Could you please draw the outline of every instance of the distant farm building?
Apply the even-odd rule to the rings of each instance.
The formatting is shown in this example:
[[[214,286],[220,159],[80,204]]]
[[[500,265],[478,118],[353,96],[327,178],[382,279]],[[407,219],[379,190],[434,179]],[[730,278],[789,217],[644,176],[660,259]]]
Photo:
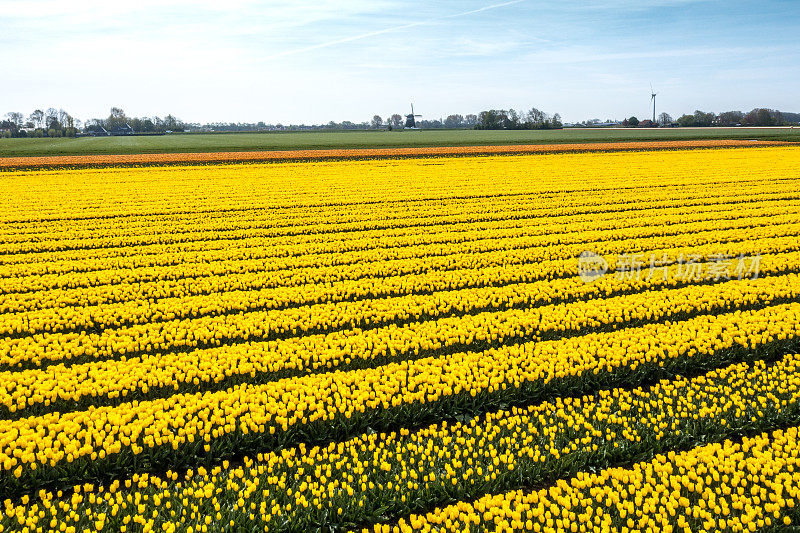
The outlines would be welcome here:
[[[110,135],[118,136],[125,135],[133,135],[135,130],[127,123],[123,125],[118,125],[111,129]]]
[[[109,131],[107,131],[104,127],[100,126],[96,126],[88,132],[88,135],[93,136],[107,136],[111,135]]]

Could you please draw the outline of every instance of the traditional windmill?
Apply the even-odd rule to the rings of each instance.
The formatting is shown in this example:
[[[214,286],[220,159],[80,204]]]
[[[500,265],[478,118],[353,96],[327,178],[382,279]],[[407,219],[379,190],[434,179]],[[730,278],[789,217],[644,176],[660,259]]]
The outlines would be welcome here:
[[[416,117],[421,117],[421,115],[414,113],[413,102],[411,105],[411,114],[406,115],[406,119],[405,126],[406,129],[418,129],[416,123]]]

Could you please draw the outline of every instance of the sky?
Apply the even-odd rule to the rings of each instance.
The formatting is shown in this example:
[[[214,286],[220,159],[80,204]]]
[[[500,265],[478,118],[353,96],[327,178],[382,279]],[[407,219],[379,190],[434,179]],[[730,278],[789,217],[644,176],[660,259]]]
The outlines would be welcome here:
[[[561,114],[565,121],[651,116],[650,83],[657,94],[657,111],[678,116],[698,109],[717,112],[765,107],[800,113],[800,0],[511,0],[396,1],[392,0],[212,0],[137,0],[133,3],[104,0],[0,0],[0,113],[62,107],[79,119],[107,116],[112,105],[123,108],[129,116],[174,115],[187,122],[257,122],[293,124],[349,120],[359,122],[409,111],[411,101],[425,120],[492,109],[536,109]]]

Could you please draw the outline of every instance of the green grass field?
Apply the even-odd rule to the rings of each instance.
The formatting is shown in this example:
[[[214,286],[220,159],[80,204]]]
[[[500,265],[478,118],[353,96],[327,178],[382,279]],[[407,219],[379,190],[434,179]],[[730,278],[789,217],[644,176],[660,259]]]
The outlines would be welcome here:
[[[800,128],[670,128],[666,129],[571,129],[547,131],[488,131],[466,130],[373,131],[285,132],[263,133],[199,134],[175,134],[156,136],[64,138],[18,139],[0,139],[0,157],[27,156],[192,152],[241,151],[385,147],[529,144],[711,139],[746,139],[800,141]]]

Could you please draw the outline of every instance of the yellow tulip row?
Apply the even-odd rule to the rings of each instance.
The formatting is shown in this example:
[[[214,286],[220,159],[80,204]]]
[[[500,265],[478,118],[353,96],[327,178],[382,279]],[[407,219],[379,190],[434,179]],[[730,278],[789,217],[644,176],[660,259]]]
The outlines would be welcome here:
[[[46,254],[29,254],[0,256],[9,263],[3,267],[6,275],[23,275],[27,267],[33,274],[36,268],[53,267],[41,264],[43,259],[53,262],[60,262],[56,266],[63,272],[71,264],[77,268],[81,266],[80,261],[95,260],[111,261],[134,255],[162,255],[167,253],[207,251],[222,248],[224,252],[231,242],[235,242],[242,253],[256,248],[272,250],[276,256],[301,254],[315,251],[319,244],[337,240],[340,247],[367,242],[384,247],[388,244],[399,246],[429,242],[448,242],[442,238],[465,240],[464,234],[480,230],[509,231],[516,235],[523,227],[534,234],[545,234],[555,231],[577,232],[596,224],[598,228],[609,229],[646,225],[665,221],[672,223],[697,221],[703,218],[738,218],[786,213],[786,204],[793,201],[783,198],[767,202],[759,202],[751,208],[745,208],[739,204],[723,204],[704,208],[696,206],[665,210],[651,209],[626,213],[631,216],[620,219],[619,213],[599,213],[590,221],[586,221],[586,214],[564,217],[527,217],[505,220],[507,214],[501,210],[499,215],[491,214],[482,218],[464,220],[461,224],[444,223],[399,229],[356,231],[329,231],[321,234],[242,238],[232,239],[222,233],[218,235],[219,241],[211,240],[165,245],[160,244],[114,248],[88,249],[78,255],[92,254],[86,257],[65,258],[63,252],[53,252]],[[784,212],[776,210],[782,203],[784,207]],[[446,231],[431,232],[431,227]],[[798,208],[788,205],[790,211]]]
[[[751,201],[790,199],[796,197],[796,188],[781,181],[769,182],[756,182],[751,185],[757,190],[744,190],[744,184],[738,183],[728,192],[724,190],[715,190],[716,195],[724,195],[709,198],[707,187],[695,184],[693,188],[700,191],[689,195],[682,192],[672,191],[669,199],[664,199],[660,192],[647,189],[644,197],[630,190],[625,190],[625,196],[620,196],[618,191],[610,190],[604,194],[593,190],[590,197],[593,204],[597,206],[594,210],[596,215],[602,214],[615,205],[614,201],[622,202],[617,209],[633,209],[674,207],[678,208],[691,206],[718,205]],[[587,212],[579,201],[577,207],[563,207],[575,202],[571,197],[559,192],[554,199],[540,198],[539,203],[553,201],[553,206],[548,209],[540,209],[539,213],[543,218],[548,219],[556,215],[573,215]],[[65,253],[74,256],[77,251],[79,256],[74,259],[91,259],[98,253],[125,254],[131,252],[127,246],[120,249],[79,250]],[[10,261],[29,260],[30,256],[22,255],[0,256],[0,264]],[[777,193],[763,193],[777,186],[781,192]],[[506,212],[511,211],[506,204],[500,211]],[[128,220],[123,219],[115,222],[115,227]],[[63,256],[64,252],[52,252],[57,257]],[[419,209],[421,205],[414,205],[413,209]],[[491,201],[491,198],[485,198],[484,201]],[[518,201],[519,197],[514,196],[514,200]],[[192,243],[180,243],[186,246]],[[276,211],[270,208],[269,213]],[[10,227],[16,228],[17,224]],[[202,245],[202,242],[194,245]]]
[[[197,212],[172,215],[146,214],[125,218],[123,225],[117,218],[81,219],[58,221],[37,221],[2,227],[0,235],[12,242],[33,238],[39,241],[57,241],[67,238],[120,237],[138,235],[152,235],[158,232],[167,234],[203,231],[211,233],[250,229],[287,228],[298,227],[305,233],[313,227],[335,226],[339,224],[353,224],[361,222],[394,221],[411,225],[450,218],[457,214],[452,221],[470,214],[477,217],[492,215],[492,219],[513,218],[519,213],[529,213],[534,205],[538,212],[544,213],[538,196],[521,195],[516,197],[515,206],[508,206],[507,201],[495,198],[485,199],[451,199],[440,202],[380,204],[365,204],[356,212],[349,206],[302,207],[295,209],[275,209],[247,206],[225,211],[210,211],[198,216]],[[506,206],[501,212],[498,208],[503,202]]]
[[[558,399],[533,406],[489,413],[465,423],[441,423],[420,430],[364,435],[342,442],[312,447],[301,446],[259,455],[257,462],[246,459],[240,467],[191,470],[185,477],[169,472],[163,477],[140,475],[103,487],[78,487],[70,498],[41,490],[38,500],[15,504],[7,499],[0,525],[35,528],[39,526],[114,529],[144,522],[158,532],[171,523],[181,529],[202,527],[207,515],[217,524],[248,523],[253,527],[309,529],[328,520],[334,523],[368,523],[382,516],[400,516],[432,507],[444,500],[460,499],[534,482],[555,481],[561,474],[559,460],[585,466],[622,460],[643,451],[663,450],[696,438],[721,439],[742,427],[768,427],[770,423],[791,419],[800,402],[800,355],[791,354],[774,364],[738,364],[692,379],[665,380],[649,389],[616,389],[581,398]]]
[[[90,328],[102,329],[122,324],[136,324],[173,318],[277,308],[289,305],[306,305],[357,298],[394,296],[416,292],[459,288],[481,284],[528,280],[554,275],[562,275],[564,262],[577,274],[577,263],[569,254],[579,254],[573,245],[559,251],[552,246],[538,247],[530,247],[488,252],[461,251],[462,246],[452,246],[452,254],[427,256],[422,255],[409,259],[360,262],[347,266],[293,268],[229,276],[202,277],[203,283],[194,283],[194,278],[171,280],[166,269],[150,275],[160,281],[136,285],[137,292],[118,303],[104,301],[110,296],[116,300],[137,281],[128,279],[126,284],[104,284],[95,291],[55,290],[9,296],[4,304],[10,312],[0,313],[0,334],[32,334],[38,332]],[[596,249],[608,255],[627,247],[640,250],[672,240],[675,245],[682,244],[680,237],[641,239],[637,242],[609,239]],[[693,233],[692,241],[722,243],[726,237],[723,231],[706,230],[707,240]],[[63,277],[71,287],[96,276],[75,275]],[[562,259],[559,270],[549,271],[546,263],[529,264],[537,259],[541,261]],[[109,271],[114,279],[137,274],[133,271]],[[491,246],[506,248],[514,246],[509,241],[485,242]],[[27,304],[36,310],[19,312],[18,307]],[[98,299],[100,305],[86,305],[89,297]],[[731,238],[740,238],[739,232],[731,230],[727,235]],[[193,273],[189,267],[180,267],[177,273]],[[37,280],[45,285],[49,277],[40,275]],[[46,306],[39,306],[43,298],[50,303]],[[767,225],[767,231],[774,232],[777,228]],[[676,259],[680,254],[668,254]],[[211,285],[215,280],[221,285]]]
[[[377,532],[495,530],[546,532],[662,531],[666,533],[679,532],[752,532],[789,526],[797,516],[800,497],[800,428],[793,427],[743,439],[742,443],[725,442],[706,445],[687,452],[658,455],[653,460],[636,464],[631,468],[611,468],[597,474],[582,473],[547,488],[529,492],[519,490],[499,495],[488,495],[473,502],[460,502],[422,516],[412,516],[393,527],[385,525],[368,529]]]
[[[93,224],[83,228],[56,226],[54,231],[47,231],[46,225],[30,225],[31,231],[26,232],[16,228],[8,228],[13,232],[6,238],[6,243],[51,244],[66,243],[71,247],[95,248],[144,246],[163,242],[166,237],[180,238],[178,242],[205,240],[223,235],[238,239],[290,236],[308,236],[319,233],[326,234],[336,230],[351,233],[371,232],[378,226],[385,230],[414,231],[420,226],[484,222],[499,222],[517,219],[547,219],[554,216],[554,207],[542,207],[542,198],[537,195],[514,196],[514,205],[509,207],[507,199],[487,198],[479,202],[474,199],[449,199],[439,204],[431,202],[378,205],[365,204],[357,213],[348,207],[315,208],[313,214],[306,208],[289,210],[251,209],[231,212],[223,218],[219,213],[212,213],[202,219],[183,217],[174,223],[174,217],[150,217],[142,222],[131,220],[109,222],[101,219],[101,225]],[[755,199],[773,198],[789,200],[796,195],[789,188],[779,187],[775,191]],[[593,209],[616,210],[629,208],[629,199],[620,204],[601,204]],[[730,194],[717,198],[714,202],[738,200],[743,203],[745,199],[741,193],[734,190]],[[703,204],[707,201],[695,194],[694,200]],[[555,211],[569,213],[561,204]],[[115,239],[129,239],[128,243],[121,241],[114,245]],[[589,205],[596,205],[594,196]],[[669,199],[673,203],[678,199]]]
[[[238,263],[233,267],[226,265],[199,267],[192,265],[134,271],[113,271],[113,278],[103,279],[83,277],[82,281],[90,286],[50,289],[42,286],[40,291],[6,294],[0,304],[0,324],[5,323],[5,331],[35,331],[24,322],[40,322],[40,329],[48,323],[47,315],[53,315],[52,324],[65,320],[54,318],[64,314],[83,314],[82,323],[93,322],[98,314],[113,315],[108,304],[119,303],[119,307],[139,308],[143,312],[156,306],[164,307],[169,298],[185,298],[195,295],[221,295],[215,299],[211,296],[205,298],[217,307],[221,297],[230,300],[232,291],[255,291],[271,287],[289,287],[311,282],[328,283],[374,275],[401,276],[408,273],[444,270],[449,272],[431,273],[432,277],[454,276],[457,269],[464,269],[469,279],[476,275],[468,270],[494,268],[496,277],[494,283],[577,275],[578,262],[572,258],[548,260],[541,251],[534,256],[534,249],[516,247],[512,244],[485,240],[488,251],[474,248],[463,254],[458,247],[407,249],[413,258],[415,249],[420,251],[419,259],[391,259],[379,251],[367,260],[357,259],[364,254],[342,254],[339,259],[351,262],[349,266],[323,267],[319,256],[308,256],[301,261],[284,260],[270,264],[266,268],[288,269],[276,271],[265,270],[263,261],[256,260]],[[630,247],[639,251],[641,260],[649,264],[648,251],[659,261],[674,261],[681,257],[712,257],[722,253],[733,256],[783,252],[799,249],[794,236],[738,241],[739,232],[718,232],[716,241],[701,245],[662,249],[648,248],[647,243],[633,241]],[[72,286],[81,278],[74,276],[38,276],[24,279],[29,284]],[[620,255],[625,249],[625,242],[610,243],[602,250],[608,257],[610,268],[615,268]],[[316,300],[303,298],[294,303],[312,303],[320,298],[341,299],[342,295],[328,286]],[[369,284],[369,280],[338,284],[337,288]],[[196,310],[181,306],[176,316],[195,314]],[[255,307],[246,300],[253,297],[244,295],[245,302],[234,307],[241,310]],[[395,279],[399,281],[425,278],[420,275]],[[466,279],[449,288],[476,283]],[[564,255],[581,253],[577,245]],[[316,262],[321,263],[318,268],[301,268]],[[40,311],[28,315],[18,314],[32,309]],[[538,266],[530,266],[532,257],[538,260]],[[311,289],[291,289],[298,294]],[[428,282],[425,290],[436,290]],[[663,240],[649,244],[665,244]],[[120,278],[129,275],[124,283]],[[505,273],[499,265],[506,265]],[[318,277],[307,277],[316,272]]]
[[[115,398],[142,399],[151,390],[164,392],[204,390],[209,384],[271,381],[288,375],[374,365],[390,361],[534,339],[551,338],[592,329],[608,329],[644,321],[655,321],[709,312],[720,312],[800,298],[800,274],[770,276],[754,280],[736,280],[710,285],[693,285],[656,292],[652,290],[677,283],[674,267],[667,282],[658,277],[638,282],[611,277],[589,285],[575,278],[476,291],[470,293],[472,309],[500,303],[512,309],[467,315],[462,307],[457,316],[365,330],[356,329],[264,342],[255,342],[187,352],[149,354],[141,357],[0,373],[0,412],[60,410],[60,406],[107,403]],[[170,347],[203,344],[203,338],[187,329]],[[580,301],[520,309],[513,307],[575,296]],[[445,305],[440,299],[438,310],[452,310],[464,299],[457,298]],[[398,306],[407,313],[415,313],[413,305],[405,303]],[[769,261],[770,255],[764,263],[767,271],[782,265]],[[609,296],[633,288],[643,292]],[[369,316],[363,309],[354,311],[356,317]],[[234,332],[233,336],[249,336],[249,330]],[[591,295],[608,297],[587,300]],[[312,310],[308,318],[320,314]],[[800,264],[800,252],[794,258]],[[256,317],[254,325],[263,322]],[[115,346],[116,340],[105,344]]]
[[[788,146],[755,150],[747,148],[724,150],[601,154],[603,153],[451,158],[446,165],[433,165],[423,159],[396,160],[384,163],[357,161],[286,164],[164,167],[159,168],[80,170],[17,173],[4,181],[5,187],[18,200],[4,208],[0,220],[17,221],[36,219],[116,216],[156,212],[165,214],[198,210],[222,210],[243,205],[298,206],[348,203],[367,200],[372,202],[468,196],[565,191],[574,192],[618,187],[621,180],[627,180],[632,187],[652,187],[654,168],[658,171],[658,184],[672,189],[701,184],[753,183],[785,180],[796,172],[797,151]],[[145,197],[141,194],[143,181],[150,186]],[[650,179],[631,180],[637,173]]]
[[[552,263],[533,263],[528,265],[457,271],[434,271],[430,274],[326,285],[309,285],[281,290],[246,291],[192,298],[165,299],[165,306],[136,304],[119,306],[120,314],[109,313],[107,320],[89,315],[80,322],[80,315],[65,313],[82,310],[77,307],[47,309],[40,312],[46,319],[29,327],[14,313],[5,331],[24,331],[42,327],[55,332],[0,339],[0,363],[9,366],[36,366],[73,359],[102,358],[157,351],[180,350],[238,342],[310,334],[338,329],[380,325],[387,322],[413,320],[493,305],[498,306],[480,287],[546,278]],[[795,254],[789,254],[765,261],[765,272],[784,272],[796,269]],[[553,288],[573,287],[576,295],[593,295],[592,287],[582,287],[579,278],[553,280]],[[73,324],[87,326],[98,324],[112,327],[96,333],[88,329],[59,332]],[[542,300],[551,301],[557,297],[547,282],[540,287],[546,291]],[[140,323],[113,328],[123,321],[137,316]],[[554,265],[577,272],[577,260],[568,264]],[[248,311],[248,306],[266,310],[228,314],[227,310]],[[761,249],[769,249],[766,241],[754,242]],[[472,284],[480,288],[453,291]],[[797,246],[797,239],[789,238],[790,246]],[[511,285],[511,295],[520,289]],[[536,303],[536,295],[527,302]],[[472,297],[476,290],[480,299]],[[786,245],[780,239],[776,245]]]
[[[336,231],[359,235],[376,231],[390,231],[397,234],[415,233],[428,226],[472,224],[480,221],[497,223],[529,219],[541,221],[577,216],[575,211],[592,211],[601,216],[621,211],[635,216],[645,212],[660,209],[685,209],[690,205],[696,208],[723,208],[733,203],[748,204],[754,202],[768,204],[781,201],[790,204],[798,199],[797,191],[787,184],[776,183],[766,191],[745,195],[741,189],[719,190],[713,198],[703,197],[703,192],[685,193],[664,199],[651,193],[615,201],[616,192],[610,192],[612,201],[595,194],[579,202],[574,198],[554,204],[554,198],[515,196],[513,206],[508,206],[508,200],[489,199],[479,204],[470,199],[450,200],[441,206],[405,205],[400,208],[368,206],[365,212],[354,215],[352,210],[342,210],[342,217],[337,217],[335,209],[321,210],[313,216],[308,216],[303,208],[294,213],[276,212],[269,210],[235,212],[229,217],[221,218],[217,215],[201,220],[192,219],[175,224],[170,217],[159,217],[144,223],[126,220],[122,223],[108,224],[106,228],[93,226],[83,229],[60,226],[51,232],[37,224],[26,232],[15,226],[10,235],[3,235],[4,246],[0,246],[0,256],[48,251],[142,247],[173,243],[180,244],[224,238],[230,240],[277,239],[288,236],[301,236],[308,240]]]
[[[740,190],[738,195],[730,196],[720,196],[709,199],[707,193],[684,198],[661,199],[661,203],[637,203],[630,205],[630,198],[621,204],[601,204],[597,207],[587,210],[558,208],[557,213],[540,207],[538,211],[529,211],[529,218],[539,218],[546,222],[560,222],[568,224],[574,221],[585,220],[586,215],[593,214],[592,219],[601,220],[608,217],[618,220],[620,211],[638,218],[653,210],[664,210],[666,216],[671,216],[671,211],[686,213],[689,209],[706,211],[711,210],[728,210],[732,204],[743,204],[749,202],[769,204],[778,201],[791,201],[792,196],[789,192],[773,193],[754,193],[747,197],[743,197]],[[192,250],[204,250],[215,244],[213,242],[203,241],[195,243],[180,243],[176,245],[154,245],[133,247],[107,248],[52,252],[44,257],[35,254],[25,255],[0,255],[0,264],[27,263],[31,262],[38,263],[45,259],[49,262],[70,260],[74,262],[90,260],[99,257],[108,258],[130,256],[135,251],[141,254],[145,254]],[[505,204],[491,211],[491,216],[487,221],[495,218],[499,221],[520,216],[516,207],[506,205],[508,200],[504,199]],[[319,240],[319,236],[296,235],[290,242],[312,242]],[[279,244],[286,241],[289,237],[278,237],[270,239],[258,239],[257,244]],[[363,232],[349,232],[343,237],[364,238]],[[251,239],[239,239],[240,248],[249,248]],[[377,236],[399,232],[391,230],[386,230]],[[458,211],[458,202],[450,210]],[[415,230],[425,232],[424,226]],[[414,205],[413,209],[420,209],[420,205]],[[169,229],[165,228],[160,232],[165,233]]]
[[[294,439],[288,428],[315,428],[329,436],[346,427],[377,427],[390,409],[442,409],[450,414],[477,395],[502,394],[504,399],[576,380],[612,380],[619,370],[628,382],[637,372],[643,376],[663,366],[681,367],[706,360],[715,361],[736,350],[767,349],[774,344],[800,335],[800,303],[770,306],[757,311],[702,316],[677,323],[653,324],[638,328],[508,346],[479,353],[469,352],[388,364],[377,368],[310,375],[258,385],[243,385],[216,392],[176,395],[161,399],[11,420],[0,420],[0,465],[3,484],[29,486],[40,476],[48,478],[49,467],[58,467],[61,476],[68,467],[84,475],[107,471],[111,463],[119,468],[135,463],[157,465],[166,460],[207,452],[219,455],[226,445],[240,451],[248,440],[262,446],[267,438]]]
[[[30,291],[46,289],[53,286],[59,288],[123,282],[140,283],[148,279],[167,280],[195,275],[218,275],[247,273],[260,274],[266,267],[268,271],[303,268],[319,275],[327,276],[343,265],[352,268],[354,263],[370,262],[374,271],[379,273],[398,269],[391,263],[384,270],[374,263],[382,263],[396,259],[425,256],[429,254],[442,255],[453,255],[466,250],[474,253],[523,246],[538,246],[539,242],[517,236],[508,237],[496,236],[488,238],[476,233],[459,235],[459,242],[424,244],[404,244],[399,248],[382,248],[338,254],[308,255],[296,256],[289,246],[280,255],[290,254],[286,257],[275,258],[266,265],[262,257],[233,262],[210,264],[187,263],[187,256],[162,255],[178,265],[158,268],[136,268],[135,264],[122,265],[116,264],[105,264],[106,270],[96,271],[89,274],[43,275],[45,273],[29,274],[22,278],[1,280],[0,288],[6,292],[19,290]],[[763,224],[771,219],[760,218],[758,223]],[[441,257],[439,261],[446,261],[447,257]],[[673,225],[669,231],[677,231]],[[351,275],[363,275],[358,271]],[[281,272],[273,272],[276,277]],[[472,240],[464,243],[465,238]],[[737,220],[735,224],[743,224]],[[259,255],[265,255],[263,250]]]
[[[798,208],[781,204],[774,207],[762,206],[750,209],[731,205],[723,212],[668,216],[662,213],[640,219],[631,218],[620,224],[618,217],[564,225],[558,223],[530,226],[530,221],[515,221],[505,228],[491,228],[485,224],[433,232],[428,227],[419,235],[394,237],[386,232],[377,232],[366,238],[348,240],[349,234],[329,234],[310,243],[303,243],[291,237],[274,243],[261,239],[254,241],[256,248],[239,241],[235,252],[211,253],[207,250],[195,255],[185,249],[177,250],[161,246],[148,250],[129,249],[130,256],[107,259],[99,257],[65,264],[27,264],[6,266],[0,284],[0,291],[9,292],[41,290],[50,287],[69,287],[123,281],[137,282],[152,278],[163,270],[174,270],[176,264],[186,272],[211,270],[215,272],[242,271],[243,261],[263,270],[264,260],[271,258],[269,269],[326,266],[350,264],[354,261],[370,261],[426,255],[432,251],[441,254],[443,250],[475,251],[496,250],[513,242],[513,246],[541,246],[611,240],[673,235],[679,232],[706,231],[716,228],[721,231],[797,221]],[[711,217],[715,220],[712,226],[703,226]],[[232,265],[219,265],[220,261],[234,261]],[[40,256],[52,257],[49,253]]]
[[[341,255],[338,259],[364,265],[351,271],[341,265],[312,266],[320,261],[320,255],[298,260],[285,259],[273,265],[277,270],[263,270],[263,263],[258,260],[235,264],[240,273],[230,274],[225,265],[220,265],[222,272],[212,264],[199,269],[192,265],[167,268],[117,269],[87,274],[45,275],[0,279],[0,289],[6,292],[23,291],[20,295],[9,294],[5,307],[16,308],[27,299],[30,305],[38,305],[42,299],[35,297],[37,292],[99,285],[98,293],[104,290],[113,294],[124,291],[125,284],[136,284],[156,280],[166,283],[189,276],[201,274],[202,278],[221,277],[224,283],[231,274],[236,281],[243,276],[254,280],[240,288],[249,290],[265,287],[327,282],[338,280],[369,276],[394,275],[420,270],[487,267],[491,265],[574,258],[586,249],[587,243],[548,245],[536,237],[506,239],[483,238],[471,243],[458,243],[443,247],[409,248],[404,251],[413,258],[392,260],[381,249],[369,254]],[[715,230],[709,229],[688,234],[637,238],[633,235],[622,239],[608,239],[591,244],[595,252],[609,256],[631,251],[642,253],[649,250],[657,251],[661,248],[678,248],[705,244],[768,239],[794,235],[800,230],[800,224],[785,224],[773,219],[774,225],[765,224],[744,229],[735,227]],[[44,294],[53,306],[73,305],[87,301],[88,295],[80,292],[64,290],[62,301],[58,291]],[[142,288],[141,300],[169,296],[168,289],[162,289],[157,282]],[[711,248],[711,253],[738,253],[737,249],[721,245]],[[239,289],[235,284],[215,287],[220,291]],[[251,273],[240,272],[246,268],[261,269]],[[195,292],[205,291],[206,287],[199,285]],[[368,285],[369,280],[354,282]],[[332,255],[325,259],[336,261]],[[429,258],[427,263],[424,258],[427,252]],[[187,284],[195,278],[182,281]],[[303,273],[308,273],[310,277],[303,277]],[[98,297],[101,303],[105,297]],[[152,286],[151,293],[146,290]]]
[[[445,197],[434,201],[402,201],[380,206],[375,202],[366,202],[356,213],[347,205],[332,204],[323,206],[288,206],[278,209],[260,210],[257,203],[245,203],[227,208],[207,209],[203,217],[198,221],[197,211],[181,211],[167,214],[155,210],[134,215],[121,214],[131,223],[141,223],[143,228],[149,228],[153,219],[174,221],[176,225],[198,223],[202,224],[211,223],[223,213],[234,223],[240,219],[267,218],[296,224],[303,218],[295,220],[290,214],[300,212],[309,220],[330,214],[332,222],[347,220],[358,220],[359,215],[377,212],[402,214],[412,205],[414,211],[428,211],[433,213],[442,208],[448,212],[447,204],[467,205],[474,204],[478,209],[492,202],[504,200],[490,195],[481,199],[473,195],[451,198]],[[625,195],[615,194],[615,188],[560,191],[556,184],[551,190],[534,192],[529,190],[514,194],[515,200],[524,202],[527,198],[538,197],[540,204],[552,209],[558,209],[565,206],[590,205],[597,202],[599,195],[624,201],[634,199],[638,202],[664,200],[661,191],[648,187],[629,188]],[[3,235],[21,233],[31,230],[44,233],[95,231],[99,233],[117,227],[115,213],[111,213],[109,218],[101,216],[74,219],[17,221],[13,224],[8,224]],[[784,189],[789,190],[786,180],[764,179],[752,174],[747,180],[718,181],[719,175],[714,185],[714,193],[719,193],[748,195],[744,189],[751,189],[758,194]],[[708,187],[708,182],[702,179],[678,184],[671,178],[673,195],[683,195],[690,191],[697,191]],[[166,169],[151,169],[134,174],[149,181],[155,181],[150,177],[171,173]],[[121,178],[121,185],[125,185],[124,178],[133,174],[116,168],[113,173]],[[534,161],[527,158],[516,158],[523,165]],[[224,174],[223,168],[215,174]],[[342,173],[343,178],[347,179],[346,173]],[[401,162],[396,170],[401,170]],[[341,168],[347,165],[335,165]]]
[[[488,224],[503,227],[517,219],[508,217],[511,213],[500,213],[453,215],[433,219],[412,213],[411,217],[387,221],[377,218],[351,223],[317,223],[309,225],[297,225],[235,228],[228,225],[217,228],[205,229],[194,226],[178,232],[152,231],[146,234],[134,233],[127,235],[102,236],[94,232],[76,235],[68,234],[66,239],[33,238],[24,234],[16,239],[9,239],[4,245],[0,245],[0,256],[5,255],[52,252],[76,249],[128,248],[213,241],[224,240],[247,243],[253,240],[298,240],[302,242],[316,242],[330,234],[341,234],[346,238],[361,238],[387,234],[399,236],[418,234],[426,228],[439,226]],[[532,215],[538,210],[516,215],[524,221],[532,219],[534,226],[542,223]]]

